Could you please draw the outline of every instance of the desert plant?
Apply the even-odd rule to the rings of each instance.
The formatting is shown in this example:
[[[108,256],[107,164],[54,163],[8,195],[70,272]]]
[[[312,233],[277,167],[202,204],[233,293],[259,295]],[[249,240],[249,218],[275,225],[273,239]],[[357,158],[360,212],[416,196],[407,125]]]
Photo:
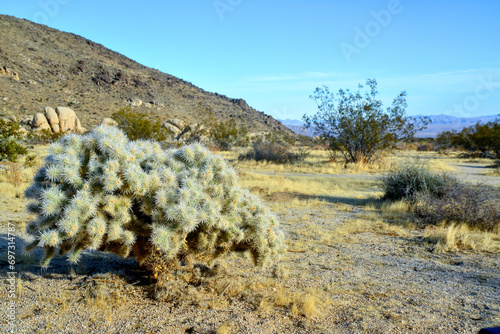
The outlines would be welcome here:
[[[6,175],[9,182],[16,187],[19,187],[22,181],[22,166],[20,163],[16,162],[7,162],[6,165],[5,175]]]
[[[434,197],[441,197],[445,194],[449,187],[458,183],[457,178],[447,173],[438,174],[432,173],[423,161],[410,161],[393,170],[381,177],[384,193],[383,199],[399,200],[404,199],[412,202],[414,195],[418,192],[424,192],[429,194]]]
[[[500,159],[500,119],[495,119],[497,120],[483,124],[478,123],[476,125],[464,128],[461,132],[453,131],[447,131],[439,133],[436,138],[436,143],[442,147],[449,148],[462,148],[468,151],[471,157],[493,158]]]
[[[7,161],[16,162],[20,156],[26,155],[28,152],[28,148],[21,143],[22,135],[19,131],[20,127],[19,123],[15,122],[7,121],[0,118],[0,162],[5,160]]]
[[[235,119],[231,119],[224,121],[218,120],[211,111],[205,118],[204,122],[207,134],[212,143],[219,149],[226,152],[236,145],[241,145],[245,143],[246,137],[248,130],[246,126],[242,123],[238,123]]]
[[[118,127],[124,132],[130,140],[150,140],[163,141],[169,139],[169,134],[161,129],[162,123],[159,119],[154,119],[155,117],[154,113],[149,114],[137,111],[133,111],[130,107],[126,107],[119,110],[111,116],[118,123]]]
[[[242,154],[237,158],[240,160],[247,160],[264,161],[277,163],[281,164],[288,163],[292,163],[304,160],[309,154],[306,150],[300,150],[296,152],[291,152],[286,146],[275,143],[270,143],[266,142],[262,143],[257,142],[252,145],[252,149],[246,153]]]
[[[463,182],[458,182],[445,188],[443,196],[434,196],[428,192],[416,192],[412,211],[418,226],[436,225],[442,222],[449,222],[460,223],[468,225],[469,227],[485,231],[493,231],[500,226],[500,199],[491,191],[482,186],[476,186]]]
[[[157,273],[179,258],[188,259],[196,258],[209,261],[233,251],[250,253],[256,265],[261,265],[270,260],[276,260],[284,249],[283,236],[278,220],[258,198],[239,186],[235,170],[228,166],[223,158],[213,154],[197,143],[178,149],[163,150],[156,141],[130,141],[122,131],[115,127],[100,126],[84,136],[75,134],[66,135],[58,142],[52,145],[44,165],[34,177],[34,182],[25,192],[26,197],[35,200],[28,207],[30,212],[37,214],[37,218],[28,225],[27,232],[34,236],[34,241],[28,246],[27,251],[41,245],[46,251],[42,265],[47,266],[57,250],[62,254],[68,253],[71,261],[77,261],[82,250],[91,249],[115,253],[123,257],[134,257],[149,270]]]
[[[406,92],[401,92],[393,101],[392,107],[383,110],[382,101],[375,99],[378,93],[376,80],[368,79],[365,84],[370,87],[370,91],[363,94],[360,92],[352,93],[348,90],[340,89],[337,95],[331,92],[328,87],[317,88],[311,97],[317,104],[319,111],[311,117],[304,114],[305,128],[313,127],[315,135],[320,137],[329,150],[340,152],[344,157],[346,162],[359,162],[368,163],[376,161],[385,152],[395,148],[398,142],[412,138],[415,133],[425,128],[429,121],[429,117],[413,118],[405,116],[406,102]],[[358,88],[364,88],[360,84]]]
[[[57,141],[61,139],[64,134],[63,132],[54,133],[49,129],[43,129],[45,130],[29,131],[26,137],[26,141],[30,144],[37,144],[46,145]]]

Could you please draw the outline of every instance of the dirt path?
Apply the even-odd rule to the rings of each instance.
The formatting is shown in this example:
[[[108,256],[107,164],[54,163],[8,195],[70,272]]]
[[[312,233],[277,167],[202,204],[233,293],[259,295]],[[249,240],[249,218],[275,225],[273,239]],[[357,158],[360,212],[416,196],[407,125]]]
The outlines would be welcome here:
[[[496,176],[492,175],[493,169],[491,168],[491,164],[481,163],[456,163],[450,165],[457,170],[457,174],[464,178],[466,180],[475,184],[483,184],[492,186],[496,187],[500,187],[500,176]]]

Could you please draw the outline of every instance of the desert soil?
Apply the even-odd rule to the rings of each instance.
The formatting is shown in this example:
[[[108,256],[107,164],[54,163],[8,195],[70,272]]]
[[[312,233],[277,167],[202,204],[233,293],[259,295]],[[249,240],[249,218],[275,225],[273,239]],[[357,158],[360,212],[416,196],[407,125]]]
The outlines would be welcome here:
[[[174,274],[163,278],[159,287],[152,283],[134,261],[96,252],[85,253],[78,265],[70,266],[64,257],[55,258],[47,270],[41,270],[38,264],[42,253],[39,249],[30,256],[23,255],[21,250],[27,239],[21,228],[30,218],[24,211],[25,201],[21,198],[9,198],[0,194],[0,219],[2,223],[0,246],[2,272],[5,278],[8,267],[6,261],[7,235],[6,227],[9,222],[16,224],[17,291],[15,328],[8,327],[4,316],[0,325],[0,332],[9,333],[218,333],[328,333],[476,333],[481,328],[500,324],[500,260],[497,254],[473,253],[434,253],[424,239],[422,231],[409,231],[407,235],[370,232],[336,233],[365,209],[349,204],[327,203],[316,208],[286,209],[281,212],[281,219],[288,241],[288,251],[280,263],[265,269],[254,268],[247,258],[233,256],[222,261],[212,270],[200,266],[194,271],[182,267]],[[5,289],[1,289],[0,298],[4,306],[9,299]],[[293,197],[279,196],[270,200],[287,201]]]

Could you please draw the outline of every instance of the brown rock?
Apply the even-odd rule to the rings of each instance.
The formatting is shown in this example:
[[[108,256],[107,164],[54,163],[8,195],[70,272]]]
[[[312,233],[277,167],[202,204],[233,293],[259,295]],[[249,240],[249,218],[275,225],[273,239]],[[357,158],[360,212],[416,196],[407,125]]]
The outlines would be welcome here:
[[[77,116],[76,118],[75,126],[74,130],[79,133],[82,133],[83,132],[81,124],[79,119],[78,118]]]
[[[37,128],[41,126],[43,124],[47,124],[50,128],[50,126],[48,123],[47,119],[44,114],[40,113],[38,113],[33,116],[33,118],[31,124],[32,127]]]
[[[169,123],[163,123],[161,127],[161,128],[170,133],[174,134],[174,136],[177,136],[181,134],[182,132],[179,128]]]
[[[172,125],[176,127],[182,132],[186,126],[186,124],[183,120],[179,119],[170,119],[172,120],[167,120],[167,123]]]
[[[49,107],[45,107],[45,112],[44,114],[50,126],[52,127],[56,124],[59,124],[60,121],[58,116],[56,112],[53,108]]]
[[[36,127],[32,129],[36,131],[47,130],[52,130],[49,124],[47,123],[49,122],[46,122],[41,124],[37,127]]]
[[[63,107],[57,107],[56,110],[56,112],[59,118],[59,122],[60,124],[65,121],[71,118],[76,118],[76,114],[71,108]]]

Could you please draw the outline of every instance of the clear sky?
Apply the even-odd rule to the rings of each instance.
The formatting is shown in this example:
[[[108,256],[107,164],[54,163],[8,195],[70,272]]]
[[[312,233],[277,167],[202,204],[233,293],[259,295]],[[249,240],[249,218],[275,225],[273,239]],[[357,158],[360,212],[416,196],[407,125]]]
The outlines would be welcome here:
[[[277,118],[301,119],[302,115],[316,113],[316,105],[309,97],[316,87],[326,85],[335,91],[341,88],[355,89],[368,78],[377,78],[380,96],[387,106],[402,89],[408,92],[408,114],[445,114],[462,117],[500,114],[500,0],[367,0],[351,1],[329,0],[192,0],[188,1],[74,0],[4,0],[0,5],[0,13],[27,19],[88,38],[141,63],[186,80],[206,90],[245,100],[253,107]]]

